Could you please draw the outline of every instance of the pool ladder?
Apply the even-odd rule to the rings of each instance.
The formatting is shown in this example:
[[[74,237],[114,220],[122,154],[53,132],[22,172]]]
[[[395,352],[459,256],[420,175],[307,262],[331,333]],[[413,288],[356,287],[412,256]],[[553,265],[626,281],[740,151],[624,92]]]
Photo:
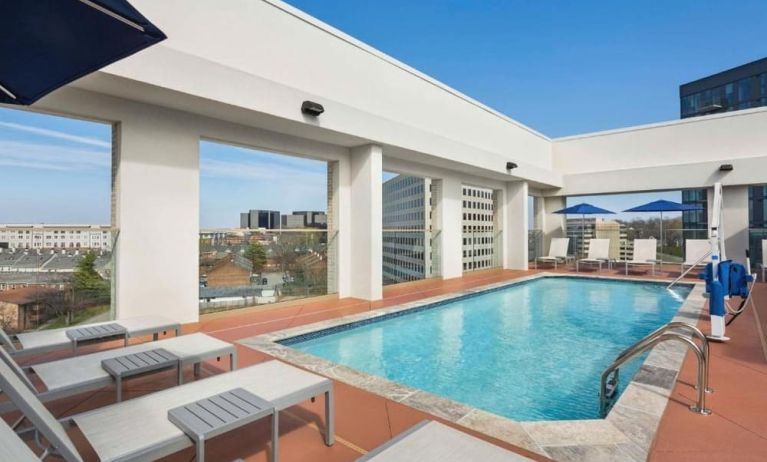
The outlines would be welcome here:
[[[708,387],[709,371],[709,347],[708,340],[702,332],[696,327],[687,323],[675,321],[660,327],[620,353],[613,362],[601,375],[600,390],[600,416],[605,417],[614,403],[619,385],[619,368],[626,363],[662,342],[669,341],[675,341],[683,343],[695,353],[697,360],[697,379],[696,383],[697,397],[697,403],[690,406],[690,410],[701,415],[711,415],[711,410],[705,407],[705,395],[714,391]],[[693,337],[700,340],[700,346],[693,341]],[[688,331],[689,337],[678,331]]]

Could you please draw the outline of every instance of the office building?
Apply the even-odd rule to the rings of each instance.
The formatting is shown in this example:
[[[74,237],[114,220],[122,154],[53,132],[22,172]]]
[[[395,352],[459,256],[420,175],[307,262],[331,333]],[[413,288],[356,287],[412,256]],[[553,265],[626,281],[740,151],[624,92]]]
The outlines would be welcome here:
[[[244,229],[255,229],[259,228],[268,229],[279,229],[281,224],[281,215],[279,211],[265,210],[252,209],[248,211],[240,214],[240,227]]]
[[[58,225],[36,224],[0,224],[0,248],[17,249],[88,249],[111,250],[112,242],[111,227],[106,225]]]
[[[680,97],[680,118],[685,118],[724,112],[767,106],[767,57],[759,60],[730,69],[681,85],[679,89]]]
[[[384,284],[388,284],[422,279],[430,277],[432,272],[431,249],[431,180],[412,176],[398,175],[384,182],[382,187],[383,201],[383,228],[382,275]]]
[[[463,185],[462,190],[463,270],[468,271],[491,268],[497,265],[495,245],[497,244],[496,233],[496,196],[491,189]]]

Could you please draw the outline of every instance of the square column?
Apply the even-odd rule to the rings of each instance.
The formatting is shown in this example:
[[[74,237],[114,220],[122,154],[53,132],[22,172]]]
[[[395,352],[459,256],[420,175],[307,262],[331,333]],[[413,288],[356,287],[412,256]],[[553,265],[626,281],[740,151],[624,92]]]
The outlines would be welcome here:
[[[749,247],[749,207],[748,198],[749,186],[722,186],[722,213],[721,234],[724,240],[727,258],[745,265],[745,252]],[[708,188],[708,217],[710,225],[713,211],[713,188]]]
[[[566,237],[566,230],[565,215],[555,214],[553,212],[566,207],[566,197],[562,196],[550,196],[541,198],[542,206],[542,210],[540,218],[540,226],[543,232],[543,245],[542,254],[547,255],[549,251],[550,245],[552,238]]]
[[[349,223],[350,255],[349,296],[367,300],[380,300],[382,296],[382,248],[383,244],[382,227],[382,147],[375,145],[366,145],[351,149],[350,170],[350,197],[351,215]]]
[[[504,244],[503,269],[528,270],[528,185],[526,181],[508,182],[503,193],[503,202],[502,219]]]
[[[435,212],[433,216],[436,240],[432,252],[438,252],[439,271],[442,278],[447,279],[461,277],[463,273],[463,245],[462,212],[462,184],[460,179],[453,177],[445,177],[438,180],[433,180],[434,188]]]
[[[115,152],[113,164],[113,220],[118,233],[114,250],[114,304],[117,319],[147,315],[160,315],[182,323],[197,322],[199,315],[199,136],[171,120],[147,111],[143,118],[122,122],[114,128]]]

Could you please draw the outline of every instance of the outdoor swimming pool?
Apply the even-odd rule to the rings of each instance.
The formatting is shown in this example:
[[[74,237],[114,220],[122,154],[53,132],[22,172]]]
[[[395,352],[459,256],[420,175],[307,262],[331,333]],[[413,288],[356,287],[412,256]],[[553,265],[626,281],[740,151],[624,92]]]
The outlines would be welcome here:
[[[678,286],[668,291],[663,284],[587,278],[547,277],[516,284],[447,302],[362,323],[348,325],[284,340],[280,343],[313,355],[519,421],[582,419],[599,418],[599,376],[619,352],[661,325],[671,320],[691,290],[690,286]],[[643,360],[637,360],[621,370],[621,382],[625,387]]]

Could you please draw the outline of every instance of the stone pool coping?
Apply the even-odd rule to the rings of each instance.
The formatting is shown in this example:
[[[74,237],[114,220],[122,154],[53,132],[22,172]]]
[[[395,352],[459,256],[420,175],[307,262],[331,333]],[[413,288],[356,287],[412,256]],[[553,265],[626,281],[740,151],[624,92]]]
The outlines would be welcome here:
[[[647,458],[657,429],[687,352],[687,346],[674,342],[661,343],[653,349],[605,419],[525,422],[509,419],[415,388],[356,370],[294,349],[276,342],[290,338],[331,328],[407,311],[465,296],[548,277],[558,277],[619,280],[623,281],[668,283],[668,280],[649,278],[638,279],[614,276],[550,273],[544,272],[511,280],[428,298],[412,302],[260,335],[240,340],[240,344],[327,377],[334,379],[498,439],[554,459],[564,461],[618,460],[643,461]],[[672,320],[697,324],[705,304],[704,283],[684,281],[685,285],[693,285],[692,290]],[[594,396],[596,406],[599,399]]]

